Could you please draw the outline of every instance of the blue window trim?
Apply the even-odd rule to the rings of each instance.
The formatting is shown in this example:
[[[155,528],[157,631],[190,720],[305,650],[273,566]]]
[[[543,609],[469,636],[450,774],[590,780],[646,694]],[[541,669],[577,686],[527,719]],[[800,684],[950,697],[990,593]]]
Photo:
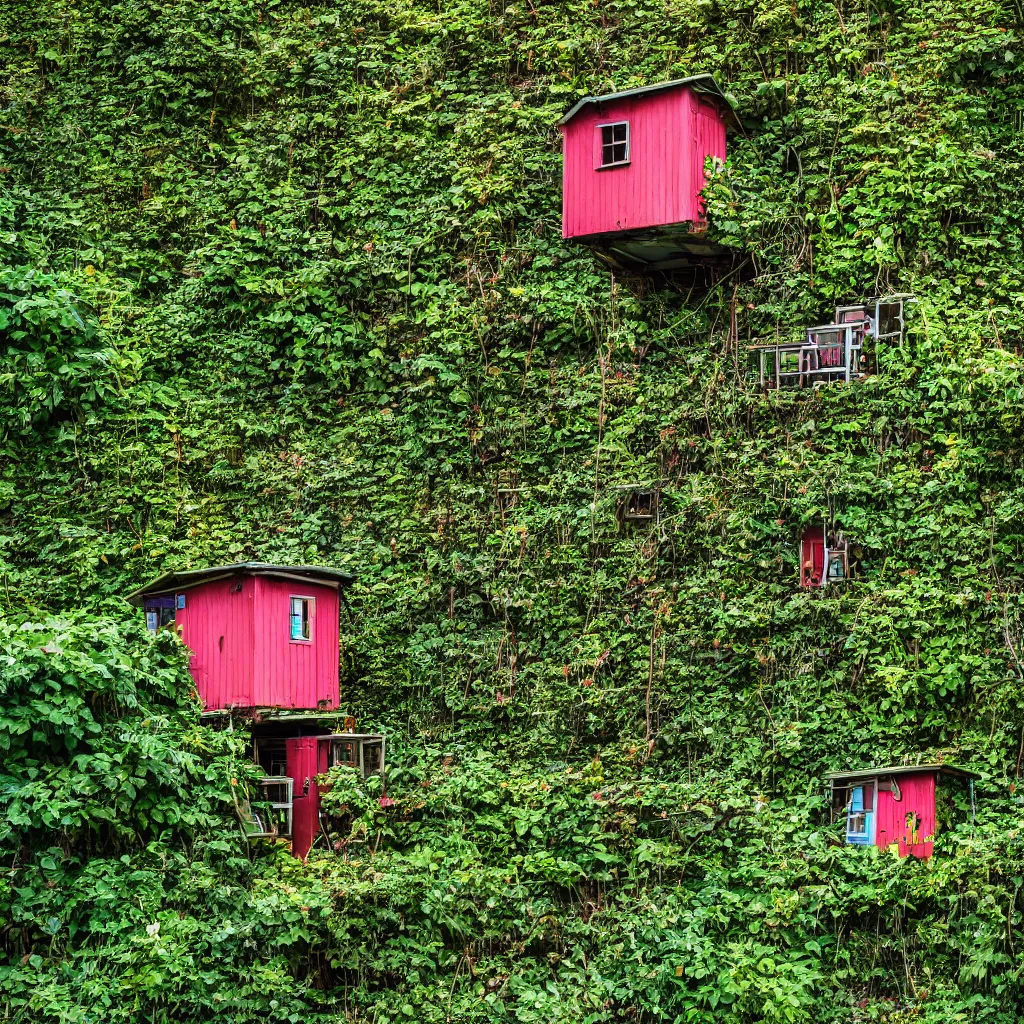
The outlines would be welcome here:
[[[847,809],[846,828],[846,843],[853,845],[874,845],[874,810],[865,810],[864,803],[864,786],[855,786],[851,791],[850,798]],[[859,817],[863,815],[864,825],[863,831],[851,831],[851,823],[855,815]]]

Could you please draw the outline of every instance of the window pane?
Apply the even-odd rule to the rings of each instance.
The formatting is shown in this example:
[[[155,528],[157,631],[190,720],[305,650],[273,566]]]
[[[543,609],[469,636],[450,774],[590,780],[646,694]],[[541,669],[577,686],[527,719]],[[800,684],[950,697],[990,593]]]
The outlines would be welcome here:
[[[878,319],[877,332],[879,336],[888,336],[900,333],[902,325],[902,308],[900,303],[888,303],[878,306]]]
[[[336,742],[332,744],[332,750],[331,767],[338,765],[354,765],[356,762],[354,743],[345,741],[343,742]]]
[[[295,640],[307,640],[311,639],[310,622],[310,607],[312,603],[311,599],[292,597],[290,607],[290,639]]]
[[[627,161],[629,157],[628,148],[628,138],[629,132],[627,121],[614,124],[601,126],[602,155],[601,162],[603,166]]]
[[[860,836],[866,832],[866,816],[864,806],[864,787],[854,787],[851,792],[848,808],[846,828],[848,836]]]
[[[379,773],[381,769],[381,748],[380,744],[376,742],[370,743],[364,743],[363,750],[363,764],[364,774],[370,774]]]

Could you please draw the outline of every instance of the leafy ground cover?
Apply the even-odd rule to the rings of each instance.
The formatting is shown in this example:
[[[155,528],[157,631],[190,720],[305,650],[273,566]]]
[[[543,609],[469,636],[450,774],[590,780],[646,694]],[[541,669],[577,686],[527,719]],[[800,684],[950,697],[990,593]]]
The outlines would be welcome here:
[[[2,334],[0,765],[0,1006],[11,1021],[844,1021],[1017,1021],[1022,965],[1022,567],[1021,10],[1012,3],[650,0],[305,4],[271,1],[7,3],[0,42],[0,330]],[[344,616],[344,697],[363,725],[389,733],[389,808],[371,787],[338,787],[352,815],[342,854],[319,850],[306,866],[242,837],[234,809],[248,774],[242,737],[201,728],[182,653],[169,638],[149,638],[120,595],[164,568],[244,558],[329,563],[358,573]],[[559,115],[580,96],[707,70],[727,88],[745,125],[707,196],[717,238],[751,254],[753,277],[704,293],[609,273],[559,236]],[[842,847],[825,814],[824,771],[920,755],[963,761],[982,773],[975,826],[963,814],[926,865]],[[889,288],[915,292],[908,338],[874,379],[799,395],[762,396],[749,377],[745,345],[820,321],[835,303]],[[857,579],[813,594],[797,587],[797,538],[826,516],[858,544]],[[624,487],[661,480],[663,521],[653,531],[623,527],[615,513]]]

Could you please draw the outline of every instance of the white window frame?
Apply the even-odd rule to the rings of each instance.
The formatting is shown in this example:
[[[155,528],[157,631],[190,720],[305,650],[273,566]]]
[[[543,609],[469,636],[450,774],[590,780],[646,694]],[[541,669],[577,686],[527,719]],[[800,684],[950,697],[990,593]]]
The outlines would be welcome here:
[[[602,123],[594,126],[599,133],[598,149],[599,157],[597,169],[601,170],[629,165],[631,161],[631,133],[629,120],[618,120],[620,121]],[[604,139],[604,129],[617,127],[624,126],[626,130],[625,147],[625,156],[623,160],[604,163],[604,157],[605,146]],[[613,132],[613,142],[609,144],[611,146],[613,155],[615,146],[622,145],[622,142],[615,142]]]
[[[348,764],[358,769],[361,777],[366,778],[373,774],[385,775],[386,736],[382,734],[364,734],[342,733],[318,737],[318,741],[328,743],[328,764],[329,768],[341,763]],[[372,771],[368,769],[366,756],[366,747],[380,745],[380,766],[378,771]],[[356,763],[341,761],[336,758],[336,748],[344,744],[351,744],[355,747]]]
[[[315,597],[303,595],[290,595],[289,600],[288,630],[290,643],[301,644],[312,644],[314,640]],[[297,601],[306,603],[308,610],[306,617],[309,635],[305,637],[294,637],[292,631],[292,621],[294,613],[294,604]]]
[[[285,831],[272,827],[270,821],[264,823],[250,806],[249,813],[251,830],[247,832],[250,837],[291,837],[293,829],[294,780],[286,776],[265,776],[256,782],[257,791],[265,792],[269,787],[279,787],[285,789],[285,801],[258,800],[258,802],[268,804],[271,811],[285,811]]]

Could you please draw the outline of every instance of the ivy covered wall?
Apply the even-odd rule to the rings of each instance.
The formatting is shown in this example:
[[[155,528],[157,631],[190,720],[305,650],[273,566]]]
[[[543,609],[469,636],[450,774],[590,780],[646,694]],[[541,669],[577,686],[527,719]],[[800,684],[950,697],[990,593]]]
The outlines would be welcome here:
[[[5,352],[0,374],[0,600],[5,618],[0,676],[0,945],[0,1008],[19,1021],[890,1021],[1017,1021],[1024,952],[1022,807],[1022,456],[1021,11],[1015,3],[644,0],[312,4],[135,0],[111,4],[7,1],[0,45],[0,324]],[[242,738],[201,728],[180,649],[145,633],[120,596],[162,570],[246,559],[332,564],[358,574],[343,619],[344,700],[363,726],[388,732],[390,808],[372,784],[351,790],[352,832],[304,866],[241,836],[234,807],[249,775]],[[732,97],[745,129],[731,138],[727,170],[706,189],[715,238],[750,254],[750,271],[705,294],[671,281],[614,275],[560,236],[559,117],[579,96],[710,71]],[[963,806],[927,865],[842,846],[826,812],[825,771],[921,757],[961,762],[981,773],[976,824]],[[751,377],[747,346],[829,320],[833,305],[887,290],[913,291],[908,338],[874,378],[799,394],[763,395]],[[814,592],[798,588],[798,538],[824,518],[845,530],[861,556],[851,583]],[[616,509],[630,486],[662,484],[658,527],[623,526]]]

